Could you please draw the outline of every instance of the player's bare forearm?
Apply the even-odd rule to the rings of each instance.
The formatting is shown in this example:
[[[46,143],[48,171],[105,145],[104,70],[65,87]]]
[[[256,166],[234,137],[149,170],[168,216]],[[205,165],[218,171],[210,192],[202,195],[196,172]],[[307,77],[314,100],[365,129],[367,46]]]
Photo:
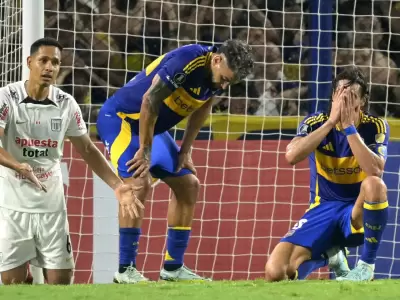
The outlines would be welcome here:
[[[14,157],[3,148],[0,145],[0,165],[1,165],[8,168],[13,170],[18,171],[20,164]]]
[[[180,151],[186,153],[190,151],[191,147],[199,132],[205,121],[210,114],[212,108],[213,102],[210,98],[204,105],[194,112],[189,116],[186,128],[184,134]]]
[[[0,165],[1,165],[10,169],[18,171],[17,170],[19,169],[20,163],[9,153],[3,148],[2,147],[1,140],[0,142]],[[0,128],[0,138],[4,136],[4,129],[2,128]]]
[[[332,129],[336,125],[329,120],[322,125],[322,126],[305,137],[296,137],[291,141],[287,147],[285,156],[288,162],[292,165],[294,165],[302,161],[306,158],[313,152]]]
[[[382,175],[384,168],[384,159],[369,149],[362,140],[358,134],[352,134],[347,137],[348,142],[355,158],[363,171],[369,176],[376,176],[380,177]]]
[[[122,183],[121,179],[116,175],[112,169],[104,156],[100,151],[93,143],[87,134],[77,137],[69,137],[70,141],[74,146],[77,151],[96,175],[97,175],[108,185],[114,190]]]
[[[155,75],[151,86],[148,91],[144,94],[141,107],[139,125],[139,129],[140,147],[148,151],[148,155],[151,153],[151,149],[154,133],[154,129],[159,113],[159,111],[164,100],[172,93],[166,84],[162,81],[158,75]]]

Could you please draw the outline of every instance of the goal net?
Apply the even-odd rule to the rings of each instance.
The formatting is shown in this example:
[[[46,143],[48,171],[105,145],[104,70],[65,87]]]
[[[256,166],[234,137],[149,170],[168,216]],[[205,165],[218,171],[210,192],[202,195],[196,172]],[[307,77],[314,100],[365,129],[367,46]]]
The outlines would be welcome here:
[[[251,279],[263,277],[265,264],[275,245],[295,224],[307,208],[309,199],[309,169],[306,161],[292,168],[284,159],[285,146],[296,133],[297,125],[307,113],[326,108],[330,92],[330,79],[346,65],[359,65],[368,77],[371,87],[371,112],[387,118],[391,127],[391,140],[384,178],[389,190],[390,218],[378,256],[376,277],[400,277],[400,269],[397,225],[399,202],[399,124],[397,120],[399,113],[400,86],[398,74],[400,35],[400,4],[396,1],[328,1],[192,0],[162,0],[154,1],[132,0],[71,0],[67,1],[45,1],[45,34],[60,40],[64,46],[62,68],[56,84],[74,96],[81,105],[92,136],[96,138],[95,122],[99,108],[109,96],[158,56],[176,47],[190,43],[218,44],[229,38],[240,38],[252,44],[257,62],[254,74],[243,83],[233,87],[218,100],[210,117],[202,129],[193,147],[193,157],[202,186],[197,205],[190,244],[185,256],[185,263],[200,274],[217,279]],[[66,142],[63,168],[71,232],[76,262],[75,283],[109,283],[118,265],[118,232],[117,205],[111,190],[89,170],[70,144]],[[139,248],[138,267],[148,278],[157,279],[162,266],[167,228],[166,213],[171,193],[165,184],[160,183],[153,189],[146,206],[145,220]],[[1,0],[0,5],[2,21],[1,34],[2,84],[20,78],[19,67],[25,59],[21,57],[20,18],[21,10],[16,1]],[[170,132],[179,142],[183,135],[184,121]],[[330,278],[326,268],[315,273],[313,278]],[[355,262],[361,249],[350,249],[351,265]]]

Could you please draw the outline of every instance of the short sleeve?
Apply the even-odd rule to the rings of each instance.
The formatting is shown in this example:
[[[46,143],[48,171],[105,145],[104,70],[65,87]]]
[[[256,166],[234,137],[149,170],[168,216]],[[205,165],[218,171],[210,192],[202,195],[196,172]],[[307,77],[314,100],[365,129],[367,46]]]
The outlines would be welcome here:
[[[73,98],[68,100],[71,102],[70,107],[70,118],[66,133],[66,136],[81,136],[87,133],[87,130],[86,125],[82,117],[82,113],[80,108],[75,99]]]
[[[189,76],[194,73],[187,72],[197,67],[203,66],[205,64],[206,58],[200,50],[199,46],[195,45],[189,45],[189,46],[178,49],[176,51],[165,63],[160,69],[157,74],[168,86],[172,91],[180,87],[187,81]]]
[[[377,118],[373,124],[371,124],[371,139],[368,144],[369,149],[386,160],[387,158],[387,151],[388,143],[390,135],[390,129],[388,123],[384,120],[380,118]],[[373,136],[373,141],[372,139]]]
[[[307,136],[309,134],[314,130],[317,125],[321,123],[324,119],[322,114],[313,114],[304,118],[300,123],[298,127],[296,136],[303,137]]]
[[[1,88],[0,91],[0,127],[4,129],[9,121],[10,109],[11,109],[10,102],[10,96],[7,92],[5,88]]]

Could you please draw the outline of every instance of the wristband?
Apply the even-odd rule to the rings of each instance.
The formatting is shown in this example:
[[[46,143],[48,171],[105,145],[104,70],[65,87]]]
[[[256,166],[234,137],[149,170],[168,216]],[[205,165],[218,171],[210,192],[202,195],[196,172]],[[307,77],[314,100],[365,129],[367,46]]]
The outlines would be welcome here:
[[[358,133],[356,127],[353,125],[350,126],[344,129],[344,132],[346,136],[347,136],[351,135],[356,134]]]

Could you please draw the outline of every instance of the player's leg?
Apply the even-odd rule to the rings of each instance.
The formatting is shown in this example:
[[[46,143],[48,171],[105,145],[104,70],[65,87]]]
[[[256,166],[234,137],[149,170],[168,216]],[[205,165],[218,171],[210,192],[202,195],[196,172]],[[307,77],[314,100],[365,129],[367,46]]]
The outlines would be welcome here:
[[[37,226],[36,239],[36,247],[37,253],[36,258],[31,260],[31,264],[43,269],[43,275],[48,284],[61,285],[67,285],[71,284],[71,280],[73,273],[74,265],[74,261],[71,242],[69,234],[69,227],[66,210],[60,212],[35,214]],[[52,190],[47,191],[52,193]]]
[[[118,174],[125,183],[143,187],[135,193],[139,200],[144,202],[148,195],[151,185],[151,177],[141,178],[132,178],[133,172],[128,172],[127,162],[132,159],[139,148],[139,138],[136,134],[132,133],[130,124],[116,115],[100,111],[97,124],[99,134],[109,153],[112,163]],[[136,268],[136,259],[141,231],[141,227],[144,213],[143,209],[139,211],[140,216],[133,219],[129,216],[123,216],[119,207],[119,266],[117,271],[114,276],[114,282],[119,283],[135,283],[141,281],[147,281],[148,279],[138,272]]]
[[[31,214],[9,210],[4,208],[0,208],[0,271],[2,283],[6,285],[11,284],[18,284],[29,283],[28,262],[36,256],[36,252],[34,239],[32,231],[32,225]]]
[[[347,234],[350,238],[351,233],[364,232],[364,244],[361,257],[356,267],[345,276],[338,278],[338,280],[365,281],[373,280],[376,257],[384,230],[386,226],[388,217],[388,212],[387,189],[385,184],[382,179],[374,176],[369,176],[362,182],[359,196],[351,212],[351,226],[346,226],[351,228]]]
[[[329,264],[329,260],[326,254],[329,249],[333,248],[332,239],[336,232],[336,214],[338,207],[336,202],[324,202],[307,211],[299,222],[292,228],[275,248],[267,262],[265,270],[265,276],[267,281],[279,281],[287,279],[304,279],[314,270]]]
[[[164,280],[204,280],[204,278],[196,274],[184,266],[183,258],[189,241],[195,206],[197,200],[200,187],[199,179],[188,169],[183,169],[178,173],[175,172],[178,160],[179,148],[168,132],[155,136],[153,143],[152,161],[151,172],[154,177],[160,178],[172,189],[173,193],[172,199],[170,199],[168,210],[168,228],[167,247],[165,257],[164,266],[160,274],[160,278]]]

